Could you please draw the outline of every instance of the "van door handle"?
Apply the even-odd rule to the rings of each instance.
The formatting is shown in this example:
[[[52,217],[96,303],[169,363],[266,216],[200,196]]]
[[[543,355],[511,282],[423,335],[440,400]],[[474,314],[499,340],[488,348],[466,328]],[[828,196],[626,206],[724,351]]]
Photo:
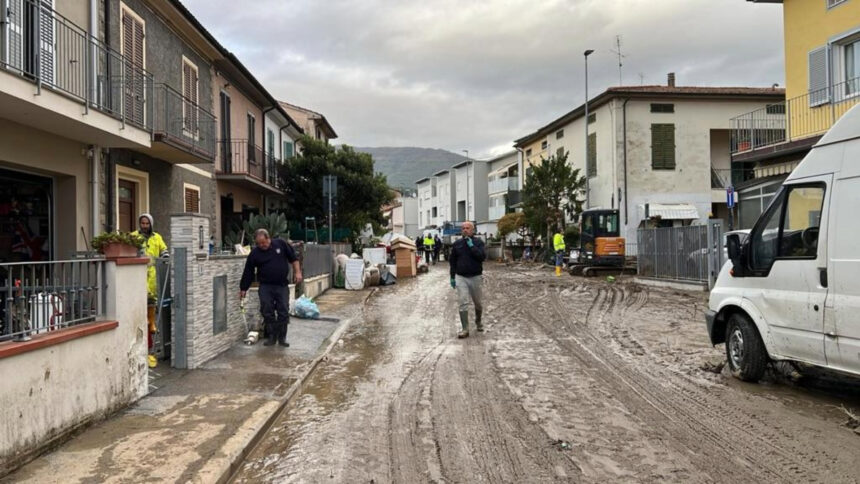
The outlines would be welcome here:
[[[827,268],[823,268],[819,269],[820,273],[820,284],[822,287],[827,288],[828,286]]]

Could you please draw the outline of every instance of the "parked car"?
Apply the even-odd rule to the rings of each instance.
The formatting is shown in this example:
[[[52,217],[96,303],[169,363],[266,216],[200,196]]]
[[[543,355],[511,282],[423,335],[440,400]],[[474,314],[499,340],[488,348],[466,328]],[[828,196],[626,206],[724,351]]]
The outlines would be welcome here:
[[[770,359],[796,361],[860,375],[860,224],[855,213],[860,204],[860,106],[855,106],[844,115],[815,146],[788,178],[743,242],[739,233],[727,236],[729,264],[725,264],[711,293],[705,319],[712,344],[725,343],[729,369],[735,377],[748,381],[760,380]]]

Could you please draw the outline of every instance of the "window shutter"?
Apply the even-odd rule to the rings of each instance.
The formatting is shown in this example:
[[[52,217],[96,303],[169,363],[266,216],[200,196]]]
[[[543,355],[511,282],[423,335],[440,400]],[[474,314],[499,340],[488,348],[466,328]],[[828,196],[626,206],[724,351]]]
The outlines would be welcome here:
[[[55,55],[54,40],[54,20],[51,0],[40,0],[39,5],[39,27],[40,70],[39,74],[44,83],[54,84],[54,59]]]
[[[185,213],[199,213],[199,192],[191,188],[185,188]]]
[[[587,165],[587,176],[590,177],[596,176],[597,172],[597,152],[596,148],[597,142],[597,133],[592,133],[588,135]]]
[[[17,69],[23,68],[23,38],[22,25],[23,17],[23,4],[22,0],[13,0],[8,3],[8,15],[4,15],[4,19],[8,22],[8,41],[7,60],[9,67]]]
[[[652,143],[651,147],[652,151],[652,169],[664,169],[671,170],[675,169],[675,124],[651,124]]]
[[[816,106],[830,102],[829,75],[829,64],[828,60],[829,54],[828,46],[824,46],[809,52],[809,106]]]
[[[192,132],[197,135],[199,128],[198,115],[199,117],[198,108],[199,101],[198,98],[199,93],[198,88],[199,79],[198,78],[198,73],[194,66],[189,65],[189,69],[191,81],[189,93],[190,93],[189,99],[191,99],[192,128]]]

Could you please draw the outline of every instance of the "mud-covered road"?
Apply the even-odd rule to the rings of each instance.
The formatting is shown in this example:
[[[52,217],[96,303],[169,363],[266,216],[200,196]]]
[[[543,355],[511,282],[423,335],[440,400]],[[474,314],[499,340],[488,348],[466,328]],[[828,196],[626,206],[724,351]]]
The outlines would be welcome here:
[[[567,276],[556,278],[548,270],[530,266],[487,265],[484,289],[488,332],[458,341],[455,336],[458,324],[454,293],[448,285],[447,266],[439,266],[417,279],[379,290],[308,384],[297,402],[283,415],[241,468],[236,482],[657,482],[857,482],[860,478],[860,436],[846,424],[847,412],[860,408],[860,381],[804,368],[802,376],[788,368],[773,370],[761,385],[742,384],[719,372],[723,349],[709,347],[702,317],[707,295],[640,286],[623,280],[613,283]]]

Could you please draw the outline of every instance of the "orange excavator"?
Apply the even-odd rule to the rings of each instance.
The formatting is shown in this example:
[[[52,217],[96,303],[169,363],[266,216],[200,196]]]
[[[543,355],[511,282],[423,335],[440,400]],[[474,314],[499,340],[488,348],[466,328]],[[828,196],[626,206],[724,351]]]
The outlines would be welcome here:
[[[571,275],[593,276],[603,273],[617,274],[626,273],[635,273],[635,269],[625,267],[625,249],[626,239],[620,236],[619,211],[615,209],[593,209],[582,212],[580,216],[580,245],[577,258],[570,261],[569,270]]]

